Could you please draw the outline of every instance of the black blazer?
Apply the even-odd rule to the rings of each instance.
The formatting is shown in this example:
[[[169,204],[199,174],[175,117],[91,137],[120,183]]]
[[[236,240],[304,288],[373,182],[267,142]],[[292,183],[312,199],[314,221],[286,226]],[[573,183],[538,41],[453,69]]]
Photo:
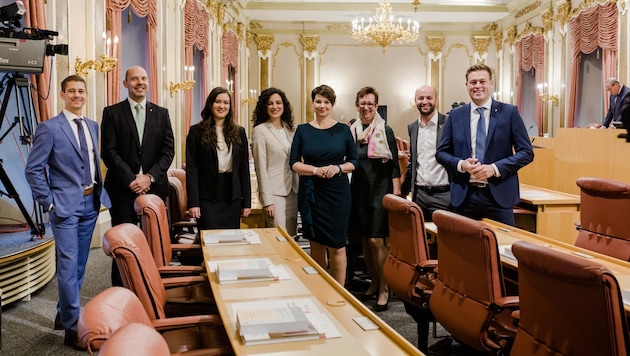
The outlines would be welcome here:
[[[213,201],[218,198],[218,160],[216,147],[202,144],[200,123],[190,128],[186,141],[186,179],[188,203],[189,208],[200,206],[200,199]],[[232,200],[241,200],[241,208],[251,208],[251,188],[249,164],[249,146],[244,127],[239,127],[241,143],[232,142]]]
[[[144,174],[150,174],[155,180],[148,193],[155,194],[165,199],[168,194],[168,184],[167,171],[174,157],[174,139],[168,110],[150,102],[146,101],[146,120],[142,143],[140,144],[132,111],[128,99],[113,105],[104,108],[101,126],[101,152],[103,160],[108,169],[105,181],[105,186],[112,199],[121,198],[135,199],[136,195],[129,189],[129,185],[139,172],[141,166]]]

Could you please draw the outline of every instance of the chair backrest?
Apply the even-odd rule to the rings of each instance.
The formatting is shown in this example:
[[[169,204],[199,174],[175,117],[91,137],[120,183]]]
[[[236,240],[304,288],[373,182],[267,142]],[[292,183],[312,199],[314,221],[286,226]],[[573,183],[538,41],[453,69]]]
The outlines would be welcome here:
[[[130,323],[138,323],[146,325],[152,329],[150,319],[142,305],[135,294],[126,288],[118,287],[110,287],[97,295],[87,302],[80,315],[78,322],[78,326],[79,341],[91,352],[100,349],[104,342],[110,338],[110,336],[120,328]]]
[[[184,221],[188,221],[186,210],[187,212],[187,199],[186,192],[183,187],[181,181],[176,177],[168,177],[169,184],[168,205],[169,207],[167,211],[168,213],[168,220],[171,226],[176,222]]]
[[[103,249],[106,254],[115,258],[124,286],[136,294],[151,319],[162,319],[166,317],[164,308],[166,303],[166,294],[164,286],[143,232],[136,225],[125,223],[108,229],[103,236]]]
[[[152,194],[144,194],[137,197],[134,203],[134,208],[140,219],[141,226],[156,264],[159,267],[168,266],[172,259],[172,249],[169,225],[166,215],[166,208],[164,202],[159,196]]]
[[[170,356],[171,354],[166,340],[155,329],[144,324],[136,323],[131,323],[122,327],[113,333],[109,339],[103,344],[98,354],[100,356],[118,356],[123,355],[146,356]]]
[[[580,188],[580,225],[576,245],[594,251],[627,261],[630,260],[630,207],[630,184],[618,181],[600,178],[581,177],[577,180],[577,184]]]
[[[398,150],[398,156],[399,164],[401,172],[401,184],[405,177],[405,173],[409,164],[409,159],[410,149],[409,142],[399,137],[395,138]]]
[[[383,269],[384,276],[391,290],[402,300],[417,306],[426,308],[430,292],[433,286],[428,274],[432,272],[433,268],[424,267],[430,262],[428,252],[426,234],[422,212],[419,206],[413,202],[392,194],[386,194],[382,200],[383,207],[388,211],[389,231],[389,251]],[[436,261],[432,261],[434,266]]]
[[[186,173],[185,169],[172,168],[172,169],[167,170],[167,176],[170,177],[174,177],[178,179],[181,183],[184,192],[186,192]],[[186,197],[185,193],[183,197]]]
[[[495,315],[490,307],[498,299],[505,295],[498,248],[494,231],[484,223],[444,210],[438,210],[433,215],[433,220],[438,228],[438,259],[440,263],[439,269],[430,303],[431,311],[439,323],[457,339],[469,346],[483,352],[500,350],[499,345],[494,345],[489,339],[488,331]]]
[[[628,355],[628,336],[624,309],[617,280],[607,268],[594,262],[545,247],[520,241],[513,244],[512,251],[518,262],[518,273],[520,305],[520,319],[516,338],[510,354],[515,356],[558,355]]]

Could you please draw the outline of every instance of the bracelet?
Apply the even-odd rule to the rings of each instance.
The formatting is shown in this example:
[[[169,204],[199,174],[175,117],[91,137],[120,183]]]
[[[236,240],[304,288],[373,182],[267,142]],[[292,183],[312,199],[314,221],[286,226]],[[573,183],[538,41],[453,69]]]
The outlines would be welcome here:
[[[337,165],[337,166],[339,169],[338,177],[339,175],[340,177],[343,173],[343,169],[342,171],[341,165]]]
[[[317,174],[317,167],[314,167],[313,171],[313,175],[316,176]]]

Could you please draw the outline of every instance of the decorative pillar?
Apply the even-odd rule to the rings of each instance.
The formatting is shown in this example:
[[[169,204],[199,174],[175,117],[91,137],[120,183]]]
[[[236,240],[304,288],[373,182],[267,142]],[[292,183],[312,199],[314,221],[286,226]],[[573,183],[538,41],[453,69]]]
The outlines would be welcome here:
[[[312,105],[307,105],[310,101],[310,92],[315,86],[315,79],[317,76],[315,62],[318,56],[317,50],[317,46],[320,40],[319,35],[301,35],[299,40],[303,48],[303,84],[303,106],[305,109],[305,114],[303,117],[306,122],[313,120],[314,116]]]
[[[487,58],[488,50],[491,40],[490,36],[473,36],[472,40],[473,50],[474,48],[473,55],[473,59],[475,63],[485,63]]]
[[[555,59],[554,43],[553,39],[554,31],[554,13],[553,4],[550,2],[548,11],[542,14],[543,30],[543,35],[546,47],[545,48],[545,82],[548,83],[548,91],[553,94],[557,93],[558,76],[556,71],[554,57]],[[544,101],[545,108],[543,118],[542,133],[554,134],[555,128],[560,124],[554,121],[556,106],[554,105],[547,105],[548,103]],[[539,127],[539,134],[541,133]]]
[[[430,62],[429,71],[427,75],[427,81],[430,85],[439,90],[440,93],[438,95],[440,99],[439,107],[444,107],[442,101],[443,95],[442,95],[444,86],[439,84],[442,82],[442,73],[441,69],[443,68],[442,62],[443,52],[442,52],[445,41],[444,36],[426,36],[425,41],[429,50],[429,58]]]
[[[630,77],[628,77],[628,46],[629,42],[628,29],[629,23],[627,14],[630,4],[630,0],[622,0],[617,2],[620,17],[619,18],[619,39],[618,62],[619,66],[618,77],[622,83],[626,83],[630,82]]]
[[[572,8],[570,0],[566,0],[564,4],[560,5],[557,10],[558,12],[556,19],[559,23],[559,32],[561,36],[561,46],[560,44],[561,51],[560,58],[566,59],[571,57],[568,48],[567,41],[568,25]],[[563,59],[560,64],[561,81],[564,85],[559,92],[559,102],[561,103],[559,106],[559,127],[562,128],[567,127],[568,118],[566,116],[567,105],[566,96],[566,92],[570,86],[570,83],[567,83],[567,64],[569,61]]]
[[[257,46],[257,51],[259,60],[260,76],[259,80],[260,86],[260,91],[270,87],[271,85],[271,81],[270,75],[271,71],[270,60],[271,48],[273,43],[275,39],[273,35],[258,34],[253,38]]]

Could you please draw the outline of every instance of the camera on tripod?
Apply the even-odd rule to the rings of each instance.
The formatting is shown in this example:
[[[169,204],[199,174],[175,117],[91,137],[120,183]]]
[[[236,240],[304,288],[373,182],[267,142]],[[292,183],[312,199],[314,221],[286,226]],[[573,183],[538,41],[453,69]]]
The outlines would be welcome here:
[[[13,72],[38,74],[43,72],[43,68],[45,56],[54,56],[55,54],[68,55],[68,44],[51,44],[48,42],[58,35],[59,32],[35,28],[25,28],[20,31],[18,29],[21,27],[20,20],[26,12],[26,10],[22,1],[16,1],[15,3],[0,7],[0,21],[4,27],[0,27],[0,72]]]

